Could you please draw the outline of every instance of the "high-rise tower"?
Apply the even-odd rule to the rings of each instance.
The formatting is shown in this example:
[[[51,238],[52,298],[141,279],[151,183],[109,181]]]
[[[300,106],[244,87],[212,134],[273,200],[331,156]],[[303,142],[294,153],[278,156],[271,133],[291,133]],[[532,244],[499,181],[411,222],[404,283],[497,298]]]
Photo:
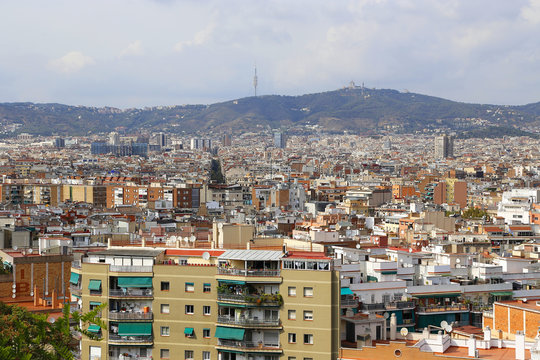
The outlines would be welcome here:
[[[438,159],[453,158],[453,146],[454,140],[453,136],[448,136],[445,134],[435,138],[435,158]]]

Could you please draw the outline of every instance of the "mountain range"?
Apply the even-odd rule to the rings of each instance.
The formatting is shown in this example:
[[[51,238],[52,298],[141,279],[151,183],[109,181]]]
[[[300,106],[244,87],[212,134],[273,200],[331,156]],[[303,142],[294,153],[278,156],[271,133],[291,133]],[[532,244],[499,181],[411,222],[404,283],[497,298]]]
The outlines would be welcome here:
[[[82,135],[112,131],[120,127],[128,131],[138,130],[182,132],[213,131],[254,131],[271,128],[284,128],[303,129],[307,127],[333,131],[372,134],[379,134],[382,130],[400,133],[438,129],[454,131],[465,136],[469,135],[476,136],[500,132],[505,134],[526,135],[538,128],[540,124],[540,102],[518,106],[463,103],[415,93],[384,89],[373,89],[353,86],[338,90],[298,96],[271,95],[245,98],[207,105],[164,106],[140,109],[121,109],[106,107],[69,106],[60,104],[0,103],[0,123],[4,128],[4,135],[23,132],[44,135]]]

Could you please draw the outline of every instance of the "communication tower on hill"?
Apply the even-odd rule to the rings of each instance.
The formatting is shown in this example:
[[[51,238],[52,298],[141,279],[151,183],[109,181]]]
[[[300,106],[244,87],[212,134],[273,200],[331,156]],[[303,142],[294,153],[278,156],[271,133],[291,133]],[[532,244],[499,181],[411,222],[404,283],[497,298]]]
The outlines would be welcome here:
[[[255,66],[254,73],[253,83],[254,89],[254,95],[256,98],[257,94],[257,90],[258,80],[256,68]]]

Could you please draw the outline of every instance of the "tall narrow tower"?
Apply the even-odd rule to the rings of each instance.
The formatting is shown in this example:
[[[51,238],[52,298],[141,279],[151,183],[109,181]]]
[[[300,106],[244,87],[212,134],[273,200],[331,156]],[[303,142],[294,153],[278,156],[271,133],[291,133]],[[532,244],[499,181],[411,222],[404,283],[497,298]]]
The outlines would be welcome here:
[[[254,95],[256,98],[257,94],[257,90],[258,80],[256,68],[255,66],[254,73],[253,83],[254,89]]]

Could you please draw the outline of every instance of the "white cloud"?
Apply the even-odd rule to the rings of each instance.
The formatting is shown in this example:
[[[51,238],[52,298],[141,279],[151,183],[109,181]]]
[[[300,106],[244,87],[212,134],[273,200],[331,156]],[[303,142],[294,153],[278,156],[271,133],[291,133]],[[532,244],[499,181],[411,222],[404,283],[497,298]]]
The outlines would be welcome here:
[[[129,44],[126,48],[121,51],[120,56],[120,57],[131,56],[135,56],[142,55],[144,51],[139,40],[134,41],[134,42]]]
[[[175,50],[179,52],[183,50],[187,47],[194,46],[199,46],[204,44],[211,40],[213,33],[215,29],[215,24],[211,23],[201,31],[197,32],[191,40],[177,42],[174,47]]]
[[[540,23],[540,0],[530,0],[528,6],[525,7],[521,9],[521,16],[526,20],[534,24],[536,24]]]
[[[72,51],[61,57],[57,59],[50,61],[49,64],[54,70],[68,74],[77,72],[86,66],[95,64],[94,59],[90,57],[85,55],[78,51]]]

